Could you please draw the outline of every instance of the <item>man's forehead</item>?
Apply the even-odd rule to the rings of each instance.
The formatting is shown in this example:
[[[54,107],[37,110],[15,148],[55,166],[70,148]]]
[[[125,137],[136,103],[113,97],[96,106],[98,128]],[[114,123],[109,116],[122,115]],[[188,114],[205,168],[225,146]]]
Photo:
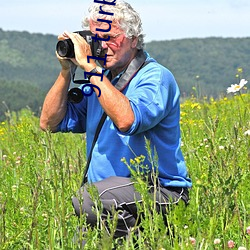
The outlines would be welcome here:
[[[100,29],[107,30],[110,28],[110,24],[106,23],[107,22],[102,22],[90,20],[90,29],[92,32],[96,32],[96,28]],[[115,22],[115,21],[111,23],[111,30],[108,32],[106,33],[120,33],[122,31],[117,22]]]

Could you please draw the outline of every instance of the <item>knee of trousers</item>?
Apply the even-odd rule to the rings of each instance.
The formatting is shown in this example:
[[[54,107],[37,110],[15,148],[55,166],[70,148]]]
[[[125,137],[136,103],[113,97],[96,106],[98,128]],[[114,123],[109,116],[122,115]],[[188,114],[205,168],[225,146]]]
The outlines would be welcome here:
[[[74,197],[72,199],[72,204],[74,208],[75,212],[75,213],[79,218],[82,213],[81,210],[81,206],[79,201],[78,198]]]
[[[97,220],[96,215],[93,211],[94,202],[91,200],[87,191],[85,189],[81,194],[79,198],[77,197],[73,197],[72,200],[72,204],[74,208],[75,212],[75,214],[79,217],[84,214],[85,215],[86,215],[88,225],[89,224],[95,224]]]

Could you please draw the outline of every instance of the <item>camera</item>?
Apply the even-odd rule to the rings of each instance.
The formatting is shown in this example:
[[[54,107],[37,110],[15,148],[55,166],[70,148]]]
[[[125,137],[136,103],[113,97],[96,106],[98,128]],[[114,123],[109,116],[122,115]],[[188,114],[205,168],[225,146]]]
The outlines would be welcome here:
[[[101,41],[99,40],[94,41],[92,37],[94,35],[91,31],[87,30],[83,30],[85,31],[79,31],[73,32],[80,34],[86,41],[90,46],[91,47],[92,55],[92,56],[97,57],[102,57],[103,51],[101,44]],[[72,43],[71,39],[67,39],[58,41],[56,46],[56,50],[59,56],[64,57],[70,58],[74,58],[75,57],[74,46],[73,41]]]

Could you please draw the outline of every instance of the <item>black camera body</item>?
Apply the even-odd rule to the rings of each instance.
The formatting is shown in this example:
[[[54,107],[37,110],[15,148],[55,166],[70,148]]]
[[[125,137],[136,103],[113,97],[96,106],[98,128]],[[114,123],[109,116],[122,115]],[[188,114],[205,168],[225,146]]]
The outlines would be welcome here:
[[[85,31],[79,31],[73,32],[80,34],[86,41],[90,46],[91,47],[92,55],[92,56],[97,57],[102,57],[103,51],[101,44],[101,41],[96,39],[96,41],[94,41],[92,36],[94,36],[94,35],[91,31],[87,30],[83,30]],[[67,39],[58,41],[56,46],[56,50],[59,56],[64,57],[70,58],[74,58],[75,57],[74,46],[73,41],[72,43],[71,39]]]

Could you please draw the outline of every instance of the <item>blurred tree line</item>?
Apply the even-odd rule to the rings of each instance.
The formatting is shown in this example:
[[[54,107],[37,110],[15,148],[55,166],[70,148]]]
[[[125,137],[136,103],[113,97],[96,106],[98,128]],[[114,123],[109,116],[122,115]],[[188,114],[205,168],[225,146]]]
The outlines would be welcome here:
[[[185,39],[165,41],[153,41],[146,44],[146,49],[152,57],[172,71],[179,85],[183,99],[192,95],[199,97],[206,96],[212,96],[216,98],[226,93],[226,88],[239,80],[236,76],[238,68],[242,68],[244,73],[240,76],[246,79],[250,79],[250,38],[209,38],[199,39],[196,38],[192,39]],[[60,67],[55,55],[55,48],[57,41],[57,37],[53,35],[46,35],[33,33],[12,31],[4,31],[0,28],[0,120],[4,119],[5,113],[8,109],[11,111],[17,111],[25,107],[30,107],[38,116],[46,93],[52,85],[57,77]]]
[[[212,38],[196,39],[186,39],[166,41],[156,41],[146,44],[146,50],[157,59],[156,60],[171,70],[175,76],[181,90],[182,96],[189,96],[192,94],[199,97],[206,96],[211,96],[215,98],[222,96],[226,94],[226,88],[232,84],[238,83],[240,78],[250,79],[250,38],[220,38],[210,37]],[[237,75],[240,69],[241,74]]]

